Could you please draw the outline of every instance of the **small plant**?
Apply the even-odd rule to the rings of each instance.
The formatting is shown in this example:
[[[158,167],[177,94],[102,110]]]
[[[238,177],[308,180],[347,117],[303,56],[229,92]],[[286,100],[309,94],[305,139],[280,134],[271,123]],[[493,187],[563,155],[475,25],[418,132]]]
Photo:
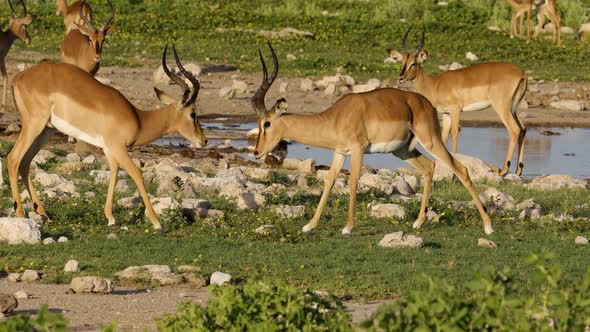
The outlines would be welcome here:
[[[176,313],[165,317],[157,322],[158,330],[165,331],[282,331],[352,331],[349,321],[349,316],[340,302],[332,296],[321,296],[308,289],[301,289],[287,285],[282,282],[270,283],[251,281],[241,286],[229,286],[217,287],[213,289],[213,296],[206,308],[190,303],[181,304]]]
[[[66,331],[66,321],[62,314],[49,311],[48,307],[45,303],[39,310],[37,317],[34,318],[29,315],[18,315],[11,317],[0,323],[0,332],[12,332],[16,331],[23,332],[55,332]]]

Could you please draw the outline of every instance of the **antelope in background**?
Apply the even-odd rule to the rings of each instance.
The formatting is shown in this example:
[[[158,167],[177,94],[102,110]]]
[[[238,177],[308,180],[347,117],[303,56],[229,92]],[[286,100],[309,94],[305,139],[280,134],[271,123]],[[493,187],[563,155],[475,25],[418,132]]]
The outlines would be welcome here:
[[[57,6],[55,14],[59,16],[62,12],[64,16],[65,34],[66,35],[72,30],[78,29],[78,26],[83,24],[82,18],[86,18],[87,20],[92,21],[93,17],[93,13],[91,8],[89,4],[84,1],[78,1],[74,2],[71,6],[68,7],[67,0],[57,0],[56,5]]]
[[[514,38],[516,36],[521,36],[523,32],[523,20],[525,13],[527,16],[527,41],[529,41],[531,36],[531,15],[533,3],[534,0],[506,0],[512,8],[511,27],[511,38]],[[520,28],[517,32],[517,22],[518,18],[520,21]]]
[[[354,226],[354,210],[358,183],[365,153],[391,153],[412,165],[422,173],[424,186],[423,195],[419,215],[412,227],[419,228],[425,221],[429,197],[431,193],[435,162],[420,153],[416,148],[417,144],[421,145],[432,155],[449,167],[469,191],[483,220],[485,233],[489,234],[493,232],[490,219],[486,212],[470,179],[467,168],[449,154],[442,140],[436,112],[431,103],[424,97],[416,93],[390,88],[380,89],[364,93],[345,95],[324,112],[312,115],[292,114],[284,114],[287,109],[286,99],[279,99],[269,110],[265,104],[265,95],[277,77],[279,68],[278,59],[269,41],[274,67],[270,78],[260,50],[259,51],[263,72],[263,80],[260,87],[251,99],[251,103],[258,116],[258,127],[259,131],[253,155],[260,160],[282,140],[293,140],[306,145],[333,150],[334,154],[330,170],[325,180],[323,192],[318,206],[311,221],[302,228],[305,233],[316,228],[333,186],[347,155],[351,155],[351,162],[349,182],[350,195],[348,221],[342,232],[343,235],[350,235]]]
[[[106,36],[112,33],[114,29],[111,24],[115,16],[115,9],[110,0],[108,2],[111,9],[111,15],[100,29],[96,29],[93,24],[92,20],[89,20],[83,15],[82,10],[86,4],[86,0],[83,0],[79,8],[82,24],[74,23],[77,27],[69,32],[64,39],[60,49],[60,56],[63,62],[69,63],[75,65],[88,72],[93,76],[97,73],[100,67],[100,63],[102,58],[102,49]]]
[[[400,51],[389,49],[387,51],[391,58],[402,65],[399,77],[399,82],[412,81],[417,92],[425,96],[434,106],[440,112],[450,113],[450,129],[448,122],[448,115],[444,115],[445,120],[443,124],[443,140],[447,143],[449,130],[452,138],[452,148],[453,154],[457,154],[457,140],[460,124],[460,116],[462,111],[477,111],[485,109],[491,106],[498,115],[508,131],[510,139],[505,162],[500,172],[502,176],[508,173],[516,144],[518,143],[518,161],[516,174],[521,176],[524,165],[523,158],[524,140],[527,129],[517,113],[517,109],[527,90],[527,75],[523,70],[512,64],[499,62],[477,64],[457,70],[447,71],[438,75],[430,76],[423,71],[421,64],[428,58],[428,52],[423,50],[425,39],[425,31],[422,32],[422,37],[419,45],[415,50],[410,52],[406,50],[406,41],[412,26],[403,37]]]
[[[0,69],[3,76],[3,89],[2,110],[6,111],[6,99],[8,80],[5,58],[11,47],[14,41],[18,38],[26,44],[30,44],[31,40],[27,32],[26,27],[34,21],[35,17],[34,15],[27,15],[27,9],[24,0],[22,1],[23,11],[23,15],[19,17],[10,0],[8,0],[12,12],[12,16],[9,20],[9,26],[7,30],[0,32]]]
[[[182,74],[192,83],[191,90],[184,79],[172,74],[166,64],[167,46],[163,53],[162,64],[167,75],[183,89],[183,96],[181,102],[176,100],[162,91],[154,88],[159,99],[167,105],[153,111],[143,111],[136,108],[117,90],[110,86],[101,83],[76,66],[65,63],[42,63],[17,74],[12,83],[14,97],[17,109],[20,114],[22,125],[21,133],[7,159],[7,165],[13,199],[17,217],[21,218],[25,215],[18,188],[19,173],[33,202],[35,210],[38,214],[47,217],[46,212],[32,184],[29,172],[30,164],[33,158],[54,133],[58,131],[103,149],[111,171],[104,212],[110,226],[116,222],[112,212],[113,198],[120,166],[126,170],[137,186],[146,207],[147,216],[156,230],[161,230],[161,226],[150,202],[141,171],[128,156],[128,147],[147,144],[165,135],[178,132],[197,146],[205,145],[207,141],[197,118],[197,110],[195,104],[200,86],[199,81],[183,67],[174,49],[177,66]]]
[[[538,39],[538,35],[544,27],[545,17],[549,18],[549,19],[553,24],[554,28],[552,38],[553,42],[557,42],[557,46],[560,47],[562,46],[561,28],[561,17],[557,8],[556,4],[556,0],[537,0],[540,1],[536,4],[537,18],[538,22],[533,37],[536,41]]]

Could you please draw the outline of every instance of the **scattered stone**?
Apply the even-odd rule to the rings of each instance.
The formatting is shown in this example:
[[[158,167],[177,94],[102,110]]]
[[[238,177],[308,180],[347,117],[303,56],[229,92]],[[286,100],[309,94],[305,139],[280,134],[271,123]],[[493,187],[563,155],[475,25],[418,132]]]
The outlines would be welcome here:
[[[57,242],[60,243],[65,243],[69,241],[70,240],[66,237],[64,236],[60,236],[62,237],[59,237]]]
[[[436,212],[432,210],[428,210],[426,214],[426,218],[428,221],[432,221],[436,222],[439,221],[439,216]]]
[[[386,248],[419,248],[423,247],[424,243],[423,239],[419,237],[412,235],[407,235],[402,231],[397,232],[385,235],[383,239],[379,242],[379,246]]]
[[[248,86],[247,82],[239,80],[233,80],[232,84],[232,88],[235,92],[244,94],[249,92]]]
[[[67,182],[67,180],[62,176],[58,174],[52,174],[39,171],[36,172],[34,180],[42,186],[45,187],[51,187]]]
[[[302,160],[304,159],[288,158],[284,158],[282,165],[283,168],[297,170],[300,172],[309,174],[315,172],[315,160],[313,159],[308,159]]]
[[[323,93],[327,96],[337,96],[339,93],[339,91],[334,83],[330,83],[326,88]]]
[[[14,283],[19,282],[21,278],[21,274],[19,273],[9,273],[6,279],[8,282],[12,282]]]
[[[74,260],[70,260],[65,264],[64,269],[64,271],[70,273],[76,273],[80,272],[79,263],[78,261]]]
[[[186,272],[182,274],[182,277],[190,284],[194,287],[197,288],[202,288],[206,286],[207,286],[207,281],[204,277],[199,275],[195,275],[195,273]]]
[[[473,62],[473,61],[477,61],[480,59],[477,56],[477,55],[470,51],[466,53],[466,59]]]
[[[163,286],[182,284],[182,277],[172,272],[169,266],[165,265],[145,265],[143,266],[131,266],[122,271],[115,273],[118,278],[128,280],[147,280],[158,283]]]
[[[308,92],[313,91],[315,90],[315,86],[314,81],[309,78],[305,78],[301,81],[300,88],[303,92]]]
[[[29,68],[30,66],[28,64],[24,63],[18,63],[16,67],[18,72],[23,71]]]
[[[230,99],[234,98],[236,92],[235,91],[232,87],[224,87],[219,90],[219,96],[226,99]]]
[[[282,206],[276,206],[274,209],[275,213],[279,215],[284,218],[291,218],[303,216],[305,212],[305,206],[302,205],[296,206],[280,205]]]
[[[45,245],[51,244],[55,243],[55,240],[53,238],[49,237],[47,238],[46,238],[41,242]]]
[[[457,62],[454,62],[450,64],[448,70],[455,70],[463,68],[463,65]]]
[[[210,284],[213,285],[223,285],[228,284],[231,282],[232,276],[229,274],[221,272],[214,272],[211,276],[210,280]]]
[[[578,31],[578,36],[580,41],[589,41],[590,39],[590,23],[585,23],[581,25]]]
[[[88,156],[82,160],[82,163],[89,164],[96,163],[97,160],[95,156],[94,155],[90,155]]]
[[[224,216],[224,212],[222,210],[210,209],[207,212],[207,218],[214,220],[223,220],[225,215]]]
[[[160,215],[161,214],[166,210],[171,209],[171,210],[180,208],[180,205],[174,198],[170,197],[159,197],[152,200],[152,202],[153,208],[156,214]],[[146,210],[146,214],[147,216],[147,212]]]
[[[73,181],[66,181],[59,184],[53,188],[51,188],[56,194],[61,196],[62,195],[66,194],[73,195],[77,193],[76,187]]]
[[[587,245],[589,244],[589,240],[583,236],[577,236],[575,239],[575,244],[580,245]]]
[[[562,34],[574,34],[574,29],[572,27],[566,26],[561,26],[560,30]]]
[[[370,216],[377,218],[389,218],[393,217],[399,220],[405,219],[406,215],[405,209],[401,206],[397,204],[389,203],[391,204],[377,204],[370,206]]]
[[[81,160],[80,156],[76,153],[69,153],[71,154],[67,154],[66,159],[67,161],[72,162],[81,162]]]
[[[533,209],[539,207],[540,209],[540,205],[535,202],[533,198],[530,198],[516,205],[516,209],[521,210],[529,209]]]
[[[480,200],[485,204],[490,204],[498,207],[504,209],[510,210],[515,208],[515,200],[511,196],[506,193],[500,191],[495,188],[488,188],[487,190],[479,194]]]
[[[117,234],[113,233],[111,233],[107,235],[107,239],[111,240],[115,240],[119,238],[118,237]]]
[[[550,103],[550,106],[557,109],[572,111],[581,111],[584,109],[583,104],[576,100],[558,100],[560,101],[555,101]]]
[[[503,179],[506,181],[517,183],[520,183],[522,180],[523,179],[519,176],[513,173],[512,173],[505,175]]]
[[[70,284],[70,289],[75,293],[93,293],[110,294],[114,290],[115,286],[113,282],[109,279],[93,276],[86,276],[84,277],[77,277],[73,278]]]
[[[294,55],[289,53],[286,57],[288,61],[293,61],[297,59],[298,58]]]
[[[41,242],[41,230],[34,220],[21,218],[8,218],[0,218],[0,242],[6,242],[11,245],[26,244],[35,244]]]
[[[527,220],[525,219],[533,220],[537,220],[541,219],[542,215],[542,211],[541,208],[536,208],[523,210],[519,215],[519,220]]]
[[[261,235],[265,236],[270,234],[275,228],[275,226],[273,225],[262,225],[257,228],[256,227],[255,233]]]
[[[31,297],[28,293],[23,290],[19,290],[13,294],[16,299],[29,299]]]
[[[56,157],[56,155],[50,151],[42,149],[36,155],[33,159],[33,163],[40,165],[45,164]]]
[[[0,293],[0,312],[5,315],[8,314],[12,313],[18,306],[18,302],[16,298],[12,295]]]
[[[125,197],[118,200],[117,199],[117,204],[123,207],[128,208],[135,207],[139,205],[142,201],[141,197],[137,196],[133,196],[135,197]]]
[[[491,183],[499,183],[502,178],[490,166],[486,164],[480,159],[474,157],[461,154],[456,154],[456,158],[465,166],[467,166],[470,177],[472,181],[487,181]],[[441,162],[437,161],[433,179],[436,181],[445,180],[450,180],[453,176],[453,172]]]
[[[360,84],[352,86],[352,92],[355,93],[362,93],[372,91],[380,87],[381,85],[381,81],[375,78],[373,78],[368,80],[366,84]]]
[[[246,192],[242,192],[244,193],[239,194],[237,204],[238,209],[252,209],[256,210],[265,205],[266,203],[266,199],[263,195],[256,193]]]
[[[543,190],[554,190],[564,188],[568,188],[573,189],[577,188],[584,189],[586,188],[586,183],[584,180],[576,179],[569,175],[564,175],[558,174],[556,175],[552,175],[535,177],[530,183],[525,185],[526,189]]]
[[[18,133],[22,130],[21,129],[19,125],[15,123],[10,123],[5,130],[5,133],[8,134]]]
[[[398,193],[404,196],[414,196],[415,192],[412,187],[404,178],[405,177],[398,177],[394,182],[393,184],[394,188],[394,193]]]
[[[479,238],[478,241],[478,246],[486,248],[490,248],[495,249],[497,248],[497,244],[493,241],[483,238]]]
[[[40,277],[39,273],[35,270],[26,269],[22,274],[20,278],[21,281],[30,282],[35,281],[40,279]]]

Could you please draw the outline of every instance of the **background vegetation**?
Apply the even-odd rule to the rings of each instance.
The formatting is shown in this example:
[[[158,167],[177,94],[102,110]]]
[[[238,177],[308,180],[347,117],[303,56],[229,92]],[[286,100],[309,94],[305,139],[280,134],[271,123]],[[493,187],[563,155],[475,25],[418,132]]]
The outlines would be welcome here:
[[[510,61],[528,70],[533,77],[543,79],[582,80],[590,79],[590,45],[578,42],[572,34],[564,34],[565,48],[557,48],[548,41],[526,43],[522,40],[509,38],[510,6],[503,0],[489,0],[449,1],[449,6],[438,6],[434,0],[326,0],[316,1],[294,0],[249,0],[203,1],[173,0],[166,1],[144,0],[113,0],[117,9],[116,23],[118,30],[107,42],[105,52],[105,64],[144,65],[147,59],[158,59],[165,42],[176,41],[184,58],[191,58],[201,63],[232,65],[246,71],[260,71],[256,51],[265,38],[247,30],[275,30],[290,27],[314,33],[314,38],[298,37],[272,40],[281,58],[282,72],[293,75],[318,75],[342,70],[360,79],[371,77],[385,78],[397,74],[397,66],[383,63],[386,48],[399,47],[401,37],[410,24],[417,25],[410,44],[417,44],[418,32],[422,27],[426,28],[426,47],[431,55],[426,67],[430,72],[438,72],[438,64],[445,64],[455,61],[466,63],[465,53],[471,51],[477,54],[481,61]],[[55,6],[53,1],[29,1],[29,11],[38,15],[38,19],[30,28],[33,44],[27,48],[20,42],[16,43],[16,49],[30,49],[50,54],[49,58],[55,58],[63,36],[62,18],[54,16]],[[577,30],[580,23],[588,22],[590,0],[561,0],[558,5],[565,24]],[[107,0],[92,0],[98,22],[102,22],[108,14]],[[504,32],[496,32],[486,29],[490,24],[503,27]],[[5,18],[8,14],[7,6],[3,5],[0,14]],[[287,54],[295,54],[296,60],[287,61]],[[213,11],[209,6],[220,2],[219,8]]]

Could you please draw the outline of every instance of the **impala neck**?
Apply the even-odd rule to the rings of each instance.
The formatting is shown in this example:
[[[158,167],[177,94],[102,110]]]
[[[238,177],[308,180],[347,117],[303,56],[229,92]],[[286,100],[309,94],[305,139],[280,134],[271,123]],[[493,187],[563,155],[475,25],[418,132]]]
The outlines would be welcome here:
[[[434,77],[430,76],[422,69],[421,65],[417,65],[416,70],[416,76],[413,81],[414,86],[417,92],[428,98],[426,99],[432,100],[432,96],[429,93],[430,89],[429,89],[432,85],[434,81]]]
[[[302,144],[322,148],[332,148],[334,144],[334,138],[329,134],[335,132],[329,128],[334,123],[328,122],[324,113],[310,115],[294,114],[283,115],[277,119],[281,130],[281,138],[283,139],[296,141]]]
[[[9,50],[13,43],[17,38],[17,36],[9,28],[8,30],[0,32],[0,52],[4,51],[5,53]]]
[[[140,120],[140,125],[141,127],[137,138],[134,143],[134,145],[141,145],[148,144],[166,135],[175,131],[175,126],[172,124],[176,123],[176,116],[181,113],[176,110],[176,104],[171,105],[168,105],[156,110],[148,111],[136,110]]]

